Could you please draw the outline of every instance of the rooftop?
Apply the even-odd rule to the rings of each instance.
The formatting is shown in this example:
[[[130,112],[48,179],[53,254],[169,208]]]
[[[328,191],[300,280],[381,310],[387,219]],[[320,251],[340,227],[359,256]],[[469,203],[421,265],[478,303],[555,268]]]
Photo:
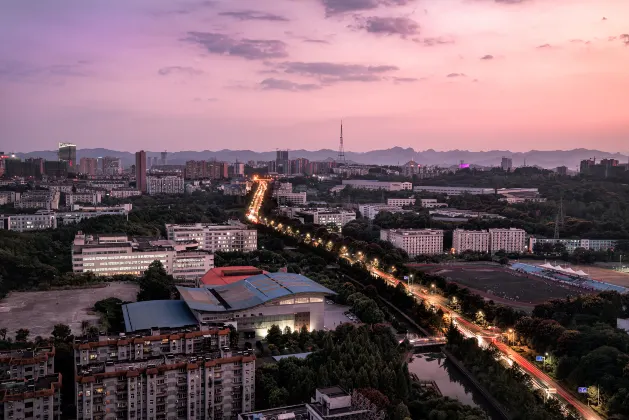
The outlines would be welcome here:
[[[35,381],[21,380],[13,380],[2,382],[0,382],[0,402],[17,401],[33,397],[34,396],[49,396],[54,394],[54,391],[60,389],[61,385],[61,374],[58,373],[42,377]]]
[[[177,287],[182,298],[191,310],[210,312],[222,312],[246,309],[261,305],[273,299],[289,296],[293,296],[300,293],[318,293],[331,295],[335,293],[302,275],[290,273],[267,273],[249,277],[243,280],[223,286],[196,288]]]
[[[200,281],[203,285],[210,286],[226,285],[240,281],[255,275],[266,274],[269,273],[254,266],[231,266],[229,267],[217,267],[210,270],[202,277]]]
[[[240,414],[238,419],[247,420],[255,420],[278,419],[287,418],[285,419],[300,418],[298,416],[302,416],[301,418],[307,418],[308,411],[305,403],[298,405],[281,407],[270,409],[247,413]],[[291,418],[290,413],[295,416]],[[285,415],[284,418],[280,416]]]
[[[125,324],[125,329],[127,332],[143,330],[148,330],[155,327],[162,328],[177,328],[195,325],[199,323],[183,300],[157,300],[155,301],[137,302],[123,305],[122,307]]]

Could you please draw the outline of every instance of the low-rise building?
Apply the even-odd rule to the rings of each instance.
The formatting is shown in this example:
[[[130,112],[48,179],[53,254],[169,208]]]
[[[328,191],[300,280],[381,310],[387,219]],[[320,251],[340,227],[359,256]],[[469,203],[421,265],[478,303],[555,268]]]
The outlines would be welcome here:
[[[57,373],[35,379],[15,379],[0,381],[0,418],[4,419],[19,420],[33,419],[52,420],[59,420],[61,417],[61,410],[60,405],[62,380],[61,375]]]
[[[132,204],[125,204],[118,206],[113,206],[109,207],[105,206],[85,206],[74,204],[72,211],[60,212],[56,214],[57,218],[59,224],[65,225],[77,223],[83,220],[96,217],[109,216],[122,216],[127,217],[132,208]]]
[[[307,201],[307,192],[278,192],[276,195],[277,200],[279,205],[291,205],[296,206],[305,205]]]
[[[66,194],[65,199],[65,204],[68,208],[77,203],[91,204],[94,205],[101,203],[102,199],[102,194],[99,192],[91,192],[89,193],[70,193]]]
[[[34,214],[0,215],[0,229],[12,230],[19,232],[38,230],[53,229],[57,229],[57,216],[52,210],[39,210]]]
[[[523,229],[510,228],[508,229],[489,229],[490,239],[490,251],[494,253],[502,251],[513,253],[521,253],[525,251],[526,247],[525,243],[526,233]]]
[[[492,188],[468,187],[435,186],[420,185],[413,187],[414,191],[422,191],[434,193],[439,193],[449,195],[459,195],[463,194],[482,195],[494,194],[495,190]]]
[[[441,209],[429,210],[430,216],[434,218],[439,217],[443,220],[449,218],[457,218],[465,220],[477,218],[482,219],[505,219],[505,217],[503,216],[491,213],[481,212],[470,210],[464,210],[452,208],[439,208]]]
[[[296,217],[300,218],[306,223],[311,223],[326,226],[331,224],[336,226],[339,229],[351,221],[356,219],[356,212],[340,209],[330,209],[320,210],[314,209],[316,210],[304,210],[296,212]]]
[[[60,192],[55,190],[50,191],[48,190],[31,190],[22,194],[20,200],[14,202],[14,207],[22,209],[28,208],[33,209],[58,210],[60,197]]]
[[[387,205],[392,206],[401,207],[406,206],[410,206],[415,205],[416,199],[414,198],[388,198],[387,201]]]
[[[435,255],[443,253],[443,238],[444,234],[443,230],[425,229],[381,229],[381,240],[387,241],[406,252],[411,258],[420,255]]]
[[[468,251],[479,252],[489,252],[490,236],[488,230],[481,230],[477,231],[469,230],[455,229],[453,232],[453,243],[452,247],[453,253],[458,254]]]
[[[126,198],[143,195],[141,191],[135,188],[131,188],[128,187],[124,188],[115,188],[110,191],[110,196],[116,198]]]
[[[87,185],[93,187],[102,188],[108,191],[111,191],[115,189],[126,188],[128,187],[128,181],[124,179],[116,179],[101,178],[97,179],[92,179],[87,181]]]
[[[229,349],[229,329],[175,330],[168,332],[148,332],[130,337],[102,337],[80,340],[75,343],[77,420],[100,418],[151,419],[192,419],[207,420],[236,418],[239,413],[254,409],[255,393],[255,356],[248,352],[232,353]],[[171,302],[167,301],[139,302],[150,306],[155,302]]]
[[[568,253],[573,253],[577,248],[581,248],[594,251],[604,251],[615,248],[619,240],[607,239],[563,239],[541,238],[529,237],[529,252],[534,252],[535,245],[542,246],[545,244],[549,244],[553,245],[558,244],[562,244]]]
[[[436,200],[438,199],[420,199],[420,201],[421,207],[426,208],[444,208],[449,206],[445,203],[441,203]]]
[[[147,192],[149,195],[168,194],[184,194],[184,180],[182,176],[170,175],[157,176],[153,175],[147,177]]]
[[[188,224],[166,224],[167,238],[178,243],[185,243],[191,241],[198,243],[200,249],[215,252],[219,251],[226,252],[249,252],[257,250],[257,230],[237,221],[231,220],[226,224],[206,224],[202,223]]]
[[[412,182],[389,182],[374,180],[343,180],[342,185],[346,186],[350,186],[353,188],[358,189],[377,190],[394,191],[413,190]]]
[[[399,213],[406,212],[409,210],[405,210],[400,207],[396,206],[390,206],[386,204],[380,203],[373,203],[369,204],[363,204],[359,205],[359,211],[362,216],[370,220],[374,220],[378,213],[382,212]]]
[[[0,191],[0,198],[2,198],[6,199],[5,204],[8,203],[13,203],[17,201],[20,201],[21,195],[21,193],[13,191]]]

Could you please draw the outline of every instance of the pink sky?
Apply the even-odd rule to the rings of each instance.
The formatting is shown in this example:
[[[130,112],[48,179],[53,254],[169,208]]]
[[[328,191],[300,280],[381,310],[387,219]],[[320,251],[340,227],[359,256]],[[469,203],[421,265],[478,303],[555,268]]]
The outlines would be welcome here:
[[[52,2],[0,1],[0,143],[0,151],[52,150],[60,140],[74,142],[81,148],[105,147],[121,150],[188,150],[249,149],[256,150],[337,148],[339,122],[343,118],[346,150],[361,151],[397,146],[439,150],[460,149],[475,150],[508,149],[515,151],[584,148],[624,152],[629,151],[629,121],[626,103],[629,92],[629,34],[629,0],[223,0],[207,1],[137,0],[65,0]]]

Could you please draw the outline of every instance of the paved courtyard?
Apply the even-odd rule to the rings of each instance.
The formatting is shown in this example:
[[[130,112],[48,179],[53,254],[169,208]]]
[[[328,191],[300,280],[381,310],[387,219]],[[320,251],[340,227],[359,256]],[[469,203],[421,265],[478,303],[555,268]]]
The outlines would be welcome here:
[[[352,321],[343,313],[350,310],[350,306],[335,304],[329,304],[325,303],[324,322],[324,328],[327,330],[333,330],[341,324],[344,323],[352,323]]]
[[[138,290],[137,285],[128,283],[109,283],[106,287],[98,288],[48,291],[26,292],[11,292],[7,298],[0,300],[0,328],[8,328],[8,336],[13,337],[16,330],[23,328],[29,329],[31,338],[38,336],[46,337],[50,336],[54,325],[60,323],[69,325],[75,334],[81,332],[81,321],[88,320],[95,324],[99,318],[99,314],[90,312],[94,302],[110,297],[116,297],[126,301],[135,301]]]

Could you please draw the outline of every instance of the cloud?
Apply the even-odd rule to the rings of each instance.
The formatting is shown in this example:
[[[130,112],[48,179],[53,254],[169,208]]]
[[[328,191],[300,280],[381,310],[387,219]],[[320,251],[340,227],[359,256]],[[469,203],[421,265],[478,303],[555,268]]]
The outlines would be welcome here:
[[[619,37],[619,39],[626,45],[624,46],[629,46],[629,34],[621,34]]]
[[[324,62],[286,62],[278,65],[278,67],[288,74],[298,74],[302,76],[317,78],[321,83],[330,84],[347,81],[373,82],[382,80],[389,73],[399,70],[399,67],[387,65],[371,66],[352,64],[344,64]]]
[[[244,10],[242,11],[228,11],[219,13],[220,16],[224,16],[231,17],[238,20],[242,21],[257,20],[272,21],[281,22],[287,22],[290,20],[283,16],[270,13],[256,11],[250,10]]]
[[[88,77],[94,74],[85,67],[91,63],[85,60],[78,61],[65,64],[55,64],[44,66],[37,66],[23,62],[11,61],[0,61],[0,78],[21,82],[51,84],[54,85],[60,85],[64,84],[64,79],[73,78]]]
[[[481,57],[481,60],[493,60],[494,58],[494,56],[492,55],[483,55],[485,56]]]
[[[604,21],[608,20],[605,16],[604,18],[603,16],[602,21]]]
[[[250,60],[262,60],[272,58],[283,58],[288,56],[286,49],[286,45],[283,41],[275,40],[236,39],[224,34],[205,32],[193,32],[188,32],[188,36],[184,41],[199,45],[210,53],[215,54],[241,57]]]
[[[214,97],[205,98],[195,97],[194,100],[196,102],[203,102],[205,101],[210,102],[214,102],[218,101],[218,98]]]
[[[416,78],[404,77],[394,77],[393,80],[396,83],[409,83],[418,81],[420,80]]]
[[[542,44],[544,45],[540,45],[535,48],[539,49],[550,49],[555,48],[549,44]]]
[[[292,92],[301,91],[309,91],[316,90],[321,88],[321,86],[314,84],[301,84],[293,82],[288,80],[271,78],[267,78],[260,83],[263,90],[277,90],[294,91]]]
[[[446,76],[446,77],[451,78],[466,77],[466,75],[462,73],[451,73]]]
[[[414,42],[420,43],[426,46],[432,46],[449,44],[453,44],[454,42],[455,41],[451,38],[443,37],[426,37],[428,38],[418,39],[413,39]]]
[[[419,25],[411,19],[406,17],[383,17],[371,16],[373,17],[360,18],[357,24],[352,28],[359,30],[365,30],[370,33],[381,35],[399,35],[403,38],[411,35],[415,35],[419,33]]]
[[[215,6],[217,2],[209,0],[204,1],[196,1],[184,2],[178,5],[178,8],[169,9],[165,10],[158,10],[151,13],[155,16],[184,15],[191,14],[207,8],[211,8]]]
[[[174,66],[170,66],[168,67],[159,68],[158,73],[160,75],[165,76],[173,74],[185,74],[193,76],[202,74],[204,72],[201,70],[190,67]]]
[[[305,38],[307,39],[303,39],[303,42],[309,43],[324,44],[330,44],[330,42],[326,40],[319,39]]]
[[[381,6],[386,7],[404,6],[413,2],[415,0],[319,0],[320,2],[325,8],[326,16],[330,16],[350,12],[356,12],[376,9]]]

